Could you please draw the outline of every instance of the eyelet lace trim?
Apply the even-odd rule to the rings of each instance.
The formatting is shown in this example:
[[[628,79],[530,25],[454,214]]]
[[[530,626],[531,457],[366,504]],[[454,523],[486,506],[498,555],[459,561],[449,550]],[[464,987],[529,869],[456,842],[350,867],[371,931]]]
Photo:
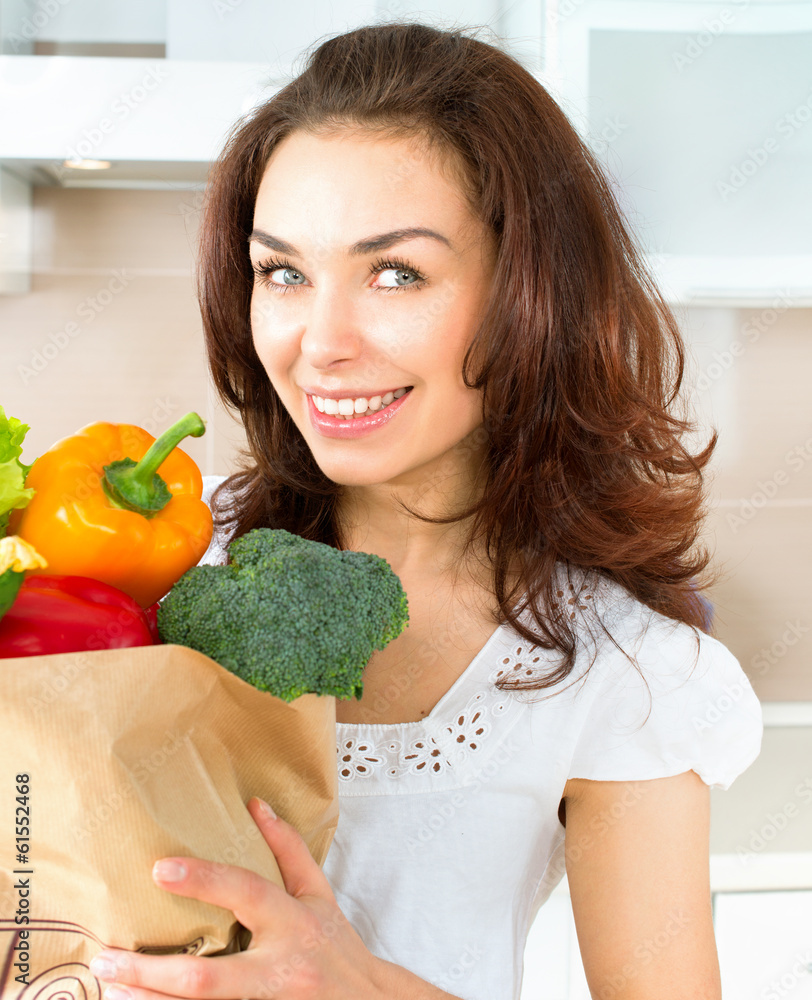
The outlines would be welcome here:
[[[557,609],[560,607],[562,612],[568,615],[570,619],[576,618],[576,610],[585,611],[589,609],[589,606],[582,602],[593,600],[593,594],[588,593],[581,596],[583,590],[576,590],[571,583],[566,583],[566,591],[560,588],[554,592],[559,601],[551,601],[551,609]]]
[[[457,712],[450,724],[438,726],[430,717],[421,724],[419,734],[410,740],[383,734],[379,740],[368,734],[361,736],[345,736],[337,740],[338,780],[345,782],[371,777],[382,772],[392,780],[407,774],[446,773],[456,769],[473,755],[479,755],[493,728],[493,721],[503,716],[512,704],[511,692],[500,690],[493,685],[506,672],[523,670],[533,674],[533,667],[543,659],[533,647],[521,642],[507,654],[500,657],[497,666],[488,676],[489,686],[488,691],[479,691],[469,699],[462,711]],[[399,727],[393,724],[391,730],[397,731]]]

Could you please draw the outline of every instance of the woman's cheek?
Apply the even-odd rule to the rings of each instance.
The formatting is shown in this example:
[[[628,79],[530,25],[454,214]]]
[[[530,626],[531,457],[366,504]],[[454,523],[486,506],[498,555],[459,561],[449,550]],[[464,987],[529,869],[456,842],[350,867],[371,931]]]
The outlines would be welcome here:
[[[279,367],[287,353],[285,349],[290,338],[286,337],[283,325],[274,319],[274,311],[272,305],[266,301],[260,300],[253,300],[251,307],[251,326],[253,343],[256,352],[266,370],[270,374],[270,364]]]
[[[268,300],[266,296],[259,294],[255,291],[252,297],[250,308],[250,319],[252,330],[259,331],[267,324],[271,317],[272,311],[272,305]]]

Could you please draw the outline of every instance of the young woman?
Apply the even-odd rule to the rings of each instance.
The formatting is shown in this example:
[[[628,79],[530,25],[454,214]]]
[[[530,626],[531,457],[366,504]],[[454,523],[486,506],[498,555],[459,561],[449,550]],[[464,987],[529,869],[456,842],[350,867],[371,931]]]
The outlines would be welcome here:
[[[692,425],[673,411],[683,373],[683,346],[673,317],[649,279],[599,167],[545,89],[507,54],[472,37],[412,23],[366,27],[326,41],[301,74],[236,128],[212,173],[202,234],[200,295],[211,368],[220,396],[242,416],[251,453],[242,472],[206,482],[220,527],[206,561],[223,561],[229,538],[261,525],[384,556],[403,581],[410,603],[410,627],[368,663],[361,700],[336,702],[340,819],[323,871],[292,827],[250,808],[282,870],[286,891],[236,866],[218,872],[200,858],[156,870],[158,886],[230,909],[253,936],[247,952],[217,958],[106,953],[120,961],[106,976],[136,1000],[164,997],[350,1000],[518,1000],[526,935],[536,913],[566,870],[586,973],[593,996],[614,1000],[721,996],[709,890],[709,786],[725,788],[759,755],[761,708],[737,660],[707,630],[699,586],[710,557],[695,548],[703,505],[702,473],[717,440],[693,455],[681,440]]]

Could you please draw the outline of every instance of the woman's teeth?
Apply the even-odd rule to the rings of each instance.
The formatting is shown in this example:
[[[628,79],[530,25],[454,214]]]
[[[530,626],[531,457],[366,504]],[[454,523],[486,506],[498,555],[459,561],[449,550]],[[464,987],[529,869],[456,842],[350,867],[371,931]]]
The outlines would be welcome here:
[[[365,397],[340,399],[324,398],[313,396],[314,404],[319,411],[327,414],[349,419],[371,415],[387,406],[405,394],[411,387],[397,389],[393,392],[387,392],[384,396],[378,395],[369,398]]]

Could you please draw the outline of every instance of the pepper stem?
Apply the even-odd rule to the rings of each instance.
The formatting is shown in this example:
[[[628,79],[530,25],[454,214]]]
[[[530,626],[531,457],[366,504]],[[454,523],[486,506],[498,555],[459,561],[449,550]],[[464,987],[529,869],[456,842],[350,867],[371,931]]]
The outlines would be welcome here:
[[[151,446],[138,463],[128,457],[105,466],[101,484],[106,496],[113,506],[133,511],[149,518],[153,517],[170,502],[172,495],[163,479],[156,472],[178,444],[187,436],[199,437],[205,433],[205,424],[198,414],[190,412],[165,431]]]

